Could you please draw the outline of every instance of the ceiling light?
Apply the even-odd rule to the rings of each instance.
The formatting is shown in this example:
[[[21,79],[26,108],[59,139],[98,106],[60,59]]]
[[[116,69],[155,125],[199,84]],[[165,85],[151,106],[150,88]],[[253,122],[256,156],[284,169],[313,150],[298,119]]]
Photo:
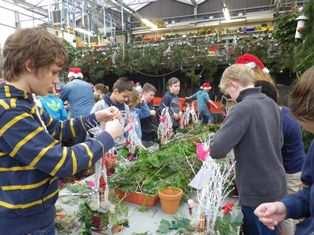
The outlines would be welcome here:
[[[156,25],[149,20],[144,18],[141,18],[142,23],[146,25],[148,27],[154,30],[157,30],[158,29],[157,25]]]
[[[224,5],[223,9],[222,9],[225,20],[230,21],[231,19],[230,12],[226,5],[224,3]]]

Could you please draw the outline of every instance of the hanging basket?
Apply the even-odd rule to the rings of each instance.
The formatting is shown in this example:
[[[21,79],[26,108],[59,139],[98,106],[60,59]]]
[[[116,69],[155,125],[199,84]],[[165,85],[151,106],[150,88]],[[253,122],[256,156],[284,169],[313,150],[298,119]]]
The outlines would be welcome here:
[[[183,193],[182,189],[174,187],[168,187],[160,191],[159,192],[159,196],[161,204],[161,207],[164,212],[168,214],[175,214],[180,204]]]

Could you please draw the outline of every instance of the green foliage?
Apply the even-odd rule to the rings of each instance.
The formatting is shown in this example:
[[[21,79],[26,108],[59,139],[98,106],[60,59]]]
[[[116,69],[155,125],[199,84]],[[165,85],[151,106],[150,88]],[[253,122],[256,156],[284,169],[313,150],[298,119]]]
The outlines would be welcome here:
[[[242,223],[242,217],[234,217],[231,215],[225,215],[222,217],[218,217],[216,222],[215,229],[217,235],[226,235],[224,234],[233,235],[238,235],[239,233],[239,229]]]
[[[277,70],[281,70],[288,69],[294,72],[295,66],[294,54],[295,52],[295,44],[296,46],[295,37],[296,26],[297,24],[296,19],[298,15],[295,11],[290,13],[280,15],[275,18],[273,36],[279,44],[278,50],[276,58],[277,66],[278,66]]]
[[[79,214],[78,212],[79,219],[81,223],[81,228],[80,235],[92,235],[91,231],[92,227],[92,222],[93,212],[89,206],[87,202],[84,202],[79,205]]]
[[[152,153],[141,149],[138,154],[138,160],[130,165],[124,166],[126,165],[121,164],[117,167],[116,172],[111,178],[110,183],[111,187],[119,189],[126,192],[140,192],[148,194],[156,194],[161,189],[168,186],[179,187],[186,193],[188,193],[192,190],[188,187],[188,184],[194,175],[192,168],[197,172],[201,165],[201,162],[196,158],[195,151],[196,153],[194,141],[199,141],[199,137],[211,131],[212,127],[205,128],[205,127],[194,128],[190,134],[186,134],[188,137],[186,138],[174,140],[166,145],[162,146],[160,150]],[[192,132],[196,132],[198,134],[191,134]]]
[[[172,231],[176,231],[176,234],[185,235],[191,234],[194,230],[193,225],[192,227],[191,222],[189,219],[182,217],[175,217],[174,220],[169,221],[164,219],[161,220],[157,231],[158,234],[168,234]]]
[[[101,211],[93,209],[90,205],[91,201],[85,200],[79,204],[79,209],[78,216],[81,223],[80,235],[92,235],[93,220],[93,216],[95,216],[100,217],[101,221],[102,226],[103,224],[103,229],[106,229],[109,222],[112,226],[117,225],[121,225],[128,226],[128,222],[127,217],[128,213],[128,209],[127,205],[122,202],[117,200],[116,197],[112,197],[110,194],[110,200],[115,206],[113,210],[107,210]]]
[[[303,72],[314,65],[314,0],[310,0],[306,2],[305,7],[305,15],[308,19],[305,24],[304,38],[303,42],[297,49],[296,57],[297,61],[296,68],[297,71]]]
[[[67,49],[68,55],[68,64],[71,66],[77,66],[81,57],[80,53],[80,49],[78,49],[74,47],[69,43],[65,40],[63,41],[66,51]]]
[[[70,66],[79,66],[81,67],[86,79],[94,83],[101,82],[108,75],[112,75],[118,77],[127,75],[131,73],[142,73],[148,76],[159,76],[159,75],[180,70],[186,74],[186,77],[195,82],[199,78],[195,71],[198,66],[202,67],[203,76],[210,80],[213,79],[212,76],[216,71],[218,65],[208,55],[208,51],[200,48],[200,46],[184,45],[175,45],[161,44],[157,46],[153,45],[144,46],[140,48],[134,47],[133,46],[119,47],[115,49],[95,50],[97,49],[77,49],[66,43],[66,48],[69,55],[69,62]]]
[[[305,150],[307,151],[311,143],[314,139],[314,134],[308,132],[304,130],[303,131],[303,139]]]
[[[66,187],[70,192],[75,193],[79,193],[83,194],[86,193],[90,193],[91,191],[90,187],[89,189],[86,183],[82,183],[84,184],[68,184]]]
[[[239,231],[243,221],[243,215],[239,207],[236,207],[232,209],[232,211],[227,214],[223,214],[223,213],[217,218],[215,226],[216,235],[238,235],[239,233]]]

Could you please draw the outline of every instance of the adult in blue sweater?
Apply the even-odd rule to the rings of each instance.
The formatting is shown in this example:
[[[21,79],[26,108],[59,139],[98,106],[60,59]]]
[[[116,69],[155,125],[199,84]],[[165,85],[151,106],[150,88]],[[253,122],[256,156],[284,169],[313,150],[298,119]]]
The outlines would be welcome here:
[[[287,175],[288,187],[288,192],[295,192],[299,190],[294,187],[289,187],[289,179],[291,179],[293,185],[296,185],[295,179],[301,179],[301,172],[305,157],[304,144],[303,145],[302,133],[300,125],[297,120],[293,115],[288,107],[282,106],[281,105],[280,110],[281,118],[284,141],[283,146],[281,150],[283,158],[283,162],[285,170]],[[255,81],[255,86],[261,88],[261,91],[276,102],[277,102],[278,92],[275,86],[271,83],[263,80]]]
[[[67,101],[69,105],[69,109],[70,117],[75,118],[82,117],[89,115],[95,103],[95,99],[94,95],[93,86],[86,81],[82,80],[83,76],[80,68],[76,67],[70,67],[68,77],[71,80],[61,89],[60,97],[64,102]]]
[[[292,114],[289,108],[284,106],[280,106],[280,112],[284,142],[281,151],[282,152],[283,162],[286,174],[287,182],[287,191],[289,195],[298,191],[302,188],[301,172],[305,157],[304,144],[303,145],[302,133],[300,125]],[[263,80],[259,80],[255,82],[255,86],[261,88],[262,92],[272,99],[277,103],[278,97],[278,92],[275,86],[271,82]],[[295,222],[291,219],[283,221],[281,228],[281,234],[286,235],[295,235]]]
[[[68,120],[63,122],[55,120],[36,105],[33,99],[34,95],[46,96],[51,88],[56,82],[67,57],[65,48],[58,38],[41,28],[19,29],[5,41],[3,52],[4,58],[4,76],[6,80],[5,84],[0,85],[0,219],[0,233],[8,235],[36,235],[41,234],[54,235],[55,203],[58,197],[58,179],[73,176],[80,172],[93,166],[96,161],[101,158],[106,151],[113,147],[115,138],[121,135],[122,128],[118,120],[109,121],[118,118],[119,112],[116,108],[110,108],[82,118]],[[107,122],[106,130],[93,138],[86,139],[86,132],[97,124],[97,122]]]
[[[259,218],[268,228],[273,229],[278,224],[287,218],[299,219],[306,218],[297,225],[296,235],[309,235],[314,234],[314,144],[313,142],[308,152],[302,172],[302,180],[304,185],[303,189],[296,193],[285,197],[280,201],[268,203],[263,203],[256,208],[255,213]],[[303,128],[309,132],[314,133],[314,105],[313,107],[314,99],[314,68],[312,67],[303,74],[293,89],[290,95],[289,105],[292,112],[299,121]]]

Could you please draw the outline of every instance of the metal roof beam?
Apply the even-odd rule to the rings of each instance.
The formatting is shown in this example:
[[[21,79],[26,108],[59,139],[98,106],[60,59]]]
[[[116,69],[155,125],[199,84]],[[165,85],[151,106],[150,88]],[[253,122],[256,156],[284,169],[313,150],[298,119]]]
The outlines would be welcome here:
[[[193,5],[193,6],[197,6],[198,5],[196,1],[197,0],[190,0]]]
[[[43,8],[30,3],[23,0],[7,0],[8,3],[13,4],[26,10],[42,16],[47,17],[48,17],[48,10]]]

